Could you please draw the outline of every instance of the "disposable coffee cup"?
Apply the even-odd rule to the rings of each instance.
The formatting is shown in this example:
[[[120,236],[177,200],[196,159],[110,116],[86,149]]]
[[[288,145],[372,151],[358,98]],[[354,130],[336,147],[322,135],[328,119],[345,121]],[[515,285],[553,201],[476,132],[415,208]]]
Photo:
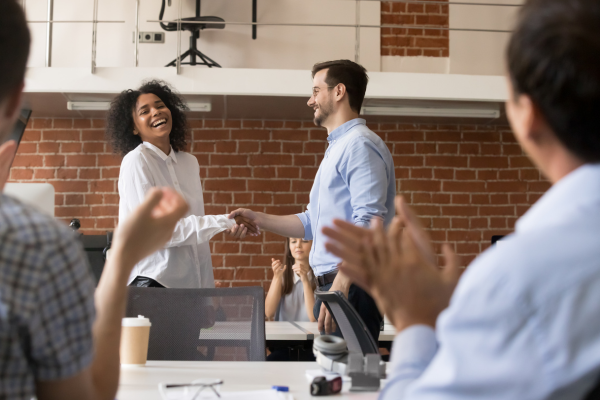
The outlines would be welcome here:
[[[122,325],[120,349],[120,360],[122,365],[145,365],[147,360],[149,337],[151,324],[149,319],[140,315],[136,318],[122,318]]]

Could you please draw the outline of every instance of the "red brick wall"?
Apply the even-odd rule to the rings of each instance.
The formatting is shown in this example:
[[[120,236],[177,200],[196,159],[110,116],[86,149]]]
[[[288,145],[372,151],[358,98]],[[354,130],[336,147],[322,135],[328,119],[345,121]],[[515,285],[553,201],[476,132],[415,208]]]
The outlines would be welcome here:
[[[381,56],[414,56],[449,57],[449,34],[448,30],[414,28],[381,28]],[[381,25],[388,25],[440,27],[449,28],[449,6],[442,4],[423,4],[392,2],[381,2]]]
[[[421,216],[436,244],[447,241],[453,244],[466,263],[487,247],[492,235],[511,232],[515,221],[549,186],[523,154],[507,127],[477,125],[391,124],[370,124],[387,143],[394,156],[398,192],[404,195]],[[224,213],[241,206],[276,214],[301,212],[308,201],[310,188],[326,146],[326,132],[315,128],[311,121],[193,120],[192,152],[200,162],[207,214]],[[120,158],[113,155],[103,137],[103,121],[86,119],[34,119],[25,134],[11,172],[11,180],[51,182],[56,190],[56,216],[68,222],[73,217],[80,218],[85,234],[102,234],[115,226],[118,213],[117,184]],[[239,242],[228,241],[222,233],[213,239],[211,245],[216,278],[228,286],[269,284],[271,257],[282,257],[283,239],[277,235],[265,233],[259,237]]]

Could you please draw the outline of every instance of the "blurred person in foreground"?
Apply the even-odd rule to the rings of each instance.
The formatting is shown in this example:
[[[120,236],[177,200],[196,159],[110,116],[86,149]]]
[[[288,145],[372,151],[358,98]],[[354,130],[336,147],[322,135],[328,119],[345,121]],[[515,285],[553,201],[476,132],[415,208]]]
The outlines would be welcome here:
[[[347,262],[341,270],[372,294],[381,310],[387,314],[399,332],[393,346],[387,385],[381,394],[381,399],[567,399],[598,398],[597,390],[590,392],[600,377],[600,157],[600,0],[529,0],[524,4],[507,51],[509,96],[505,108],[515,136],[522,148],[552,186],[517,223],[515,233],[502,240],[502,246],[488,249],[471,264],[461,277],[453,251],[446,245],[443,249],[446,264],[439,269],[428,237],[415,215],[401,198],[396,199],[397,215],[386,233],[378,222],[370,231],[339,220],[323,232],[333,240],[326,247]]]
[[[178,220],[187,212],[188,206],[178,193],[169,189],[153,188],[143,202],[116,229],[110,256],[96,291],[83,248],[71,230],[61,223],[5,195],[0,195],[0,399],[29,400],[35,397],[39,400],[59,399],[64,400],[113,400],[117,391],[120,370],[119,351],[121,320],[125,313],[128,277],[137,262],[162,246],[169,239]],[[0,58],[0,143],[7,137],[19,113],[30,42],[30,36],[22,9],[15,0],[1,0],[0,5],[0,52],[11,56]],[[12,141],[0,145],[0,189],[4,186],[17,145]]]

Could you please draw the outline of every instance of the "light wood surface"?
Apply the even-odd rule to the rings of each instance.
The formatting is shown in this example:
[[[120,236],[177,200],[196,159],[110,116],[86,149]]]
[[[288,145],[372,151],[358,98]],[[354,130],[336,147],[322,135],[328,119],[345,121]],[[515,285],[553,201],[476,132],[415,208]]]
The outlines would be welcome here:
[[[215,362],[171,361],[149,361],[145,367],[122,367],[119,389],[116,399],[121,400],[162,400],[157,386],[160,382],[169,383],[188,383],[196,379],[208,378],[223,379],[224,383],[221,388],[221,392],[232,392],[270,389],[272,385],[288,386],[295,400],[315,399],[309,394],[309,385],[306,375],[306,370],[320,369],[315,362]],[[349,393],[348,386],[345,382],[342,395],[335,396],[335,400],[376,400],[378,393]]]

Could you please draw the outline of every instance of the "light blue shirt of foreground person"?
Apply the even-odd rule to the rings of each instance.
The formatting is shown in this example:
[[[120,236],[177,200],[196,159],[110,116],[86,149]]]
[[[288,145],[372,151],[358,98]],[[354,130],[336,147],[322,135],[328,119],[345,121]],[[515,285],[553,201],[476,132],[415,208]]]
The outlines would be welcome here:
[[[417,399],[555,400],[562,399],[582,399],[600,378],[600,165],[584,165],[560,180],[517,222],[515,233],[485,252],[467,268],[453,295],[449,307],[437,319],[437,331],[422,325],[413,326],[401,332],[395,339],[388,374],[389,381],[380,396],[380,400]]]
[[[305,213],[295,214],[300,218],[305,230],[305,240],[313,240],[309,261],[317,277],[336,270],[341,260],[325,250],[326,237],[321,233],[322,226],[330,226],[335,218],[351,221],[360,226],[366,227],[374,216],[384,220],[385,225],[390,223],[394,215],[394,199],[396,192],[393,160],[389,150],[381,138],[367,128],[364,119],[353,119],[333,130],[327,138],[329,145],[318,171],[310,195],[310,202]]]

